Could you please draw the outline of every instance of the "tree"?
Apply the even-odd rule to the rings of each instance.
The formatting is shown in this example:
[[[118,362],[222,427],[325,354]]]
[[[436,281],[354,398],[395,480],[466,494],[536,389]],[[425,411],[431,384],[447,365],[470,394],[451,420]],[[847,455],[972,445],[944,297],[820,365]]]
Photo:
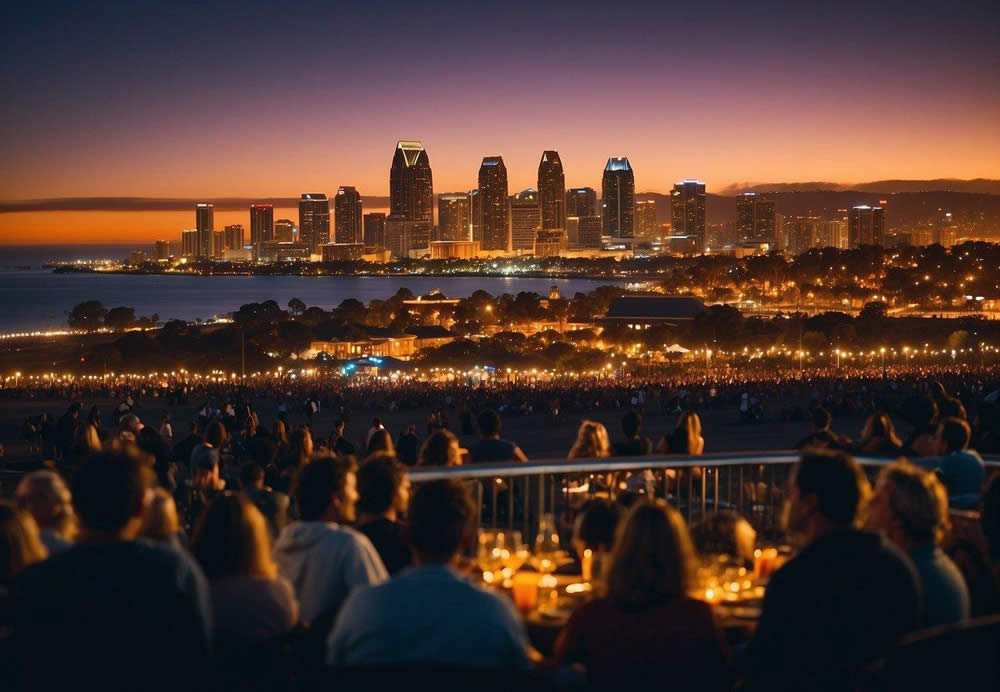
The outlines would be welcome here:
[[[78,329],[96,329],[100,327],[107,312],[102,303],[96,300],[91,300],[77,304],[70,312],[68,318],[68,323],[71,328]]]
[[[306,309],[306,305],[301,299],[294,297],[288,301],[287,305],[293,316],[301,315]]]
[[[128,307],[121,306],[110,309],[105,316],[105,326],[112,329],[119,330],[132,326],[136,321],[135,312],[134,308]]]

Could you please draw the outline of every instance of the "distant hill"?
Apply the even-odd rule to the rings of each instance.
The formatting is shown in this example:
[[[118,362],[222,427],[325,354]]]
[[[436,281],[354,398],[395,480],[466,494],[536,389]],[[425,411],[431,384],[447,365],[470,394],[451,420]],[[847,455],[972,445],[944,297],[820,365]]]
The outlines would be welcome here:
[[[184,211],[192,209],[197,202],[211,202],[218,211],[236,211],[248,209],[251,203],[269,203],[277,207],[297,207],[299,197],[275,198],[270,197],[248,198],[212,198],[196,199],[125,197],[82,197],[80,198],[62,198],[0,201],[0,212],[53,211]],[[385,196],[369,196],[362,196],[366,208],[377,209],[389,207],[389,198]]]
[[[853,191],[888,194],[911,192],[928,192],[943,191],[994,194],[1000,194],[1000,180],[980,178],[969,180],[943,178],[928,180],[884,180],[865,183],[843,184],[823,182],[777,183],[736,183],[716,192],[721,196],[734,196],[746,191],[769,192],[828,191]]]

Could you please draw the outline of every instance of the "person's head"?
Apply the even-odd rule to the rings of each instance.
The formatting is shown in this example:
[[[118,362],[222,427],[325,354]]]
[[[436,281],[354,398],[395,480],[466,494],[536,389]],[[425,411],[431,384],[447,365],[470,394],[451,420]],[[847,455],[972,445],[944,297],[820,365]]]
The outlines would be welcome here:
[[[872,414],[867,420],[862,433],[862,441],[882,440],[886,440],[900,446],[902,446],[897,436],[892,422],[888,414],[880,411]]]
[[[150,462],[128,447],[122,447],[95,454],[88,458],[74,475],[72,489],[73,504],[81,526],[81,539],[98,536],[128,540],[138,533],[147,500],[147,494],[153,479]]]
[[[357,509],[366,515],[381,516],[387,513],[402,514],[406,512],[410,496],[410,484],[406,466],[392,456],[376,456],[365,461],[360,467],[357,474],[357,485],[360,498],[357,504]]]
[[[419,466],[457,466],[461,463],[458,439],[449,430],[441,429],[430,434],[424,441],[419,450],[417,464]]]
[[[669,506],[642,501],[633,507],[619,526],[605,576],[605,596],[619,608],[631,610],[654,607],[686,595],[695,563],[694,552],[688,531],[679,513]]]
[[[372,421],[372,427],[376,429],[379,429],[383,427],[383,425],[382,421],[380,417],[374,417]]]
[[[576,520],[574,530],[574,544],[580,552],[587,549],[600,552],[609,552],[614,544],[615,533],[623,510],[612,501],[601,498],[596,498],[588,501],[582,508]]]
[[[971,439],[971,429],[968,423],[963,419],[954,417],[949,417],[941,420],[936,431],[935,441],[940,454],[946,454],[967,449]]]
[[[202,514],[196,527],[191,544],[191,551],[210,580],[234,576],[274,577],[277,573],[277,568],[271,557],[270,538],[266,521],[255,505],[240,492],[220,496],[211,503]]]
[[[297,459],[300,464],[307,462],[314,452],[313,440],[310,432],[307,427],[301,427],[294,431],[290,440],[290,445],[293,456]]]
[[[569,458],[604,458],[611,456],[611,447],[607,430],[603,424],[589,420],[584,420],[579,427],[576,440],[569,453]]]
[[[139,433],[143,426],[138,416],[130,413],[123,416],[120,420],[120,427],[122,432],[127,432],[133,434],[133,439],[137,438]]]
[[[301,468],[295,479],[293,494],[298,507],[301,519],[305,521],[338,521],[344,523],[354,522],[356,514],[356,504],[359,497],[357,489],[357,464],[352,456],[344,456],[337,458],[329,456],[317,459]]]
[[[933,426],[939,416],[938,406],[934,398],[928,395],[912,395],[903,402],[902,409],[902,418],[917,431],[933,430]]]
[[[496,411],[490,410],[484,410],[477,416],[477,425],[481,438],[491,438],[499,435],[501,428],[501,420]]]
[[[68,540],[76,534],[77,522],[72,503],[72,494],[60,475],[54,472],[46,470],[30,472],[19,483],[15,493],[15,501],[18,508],[31,514],[40,529],[53,531]]]
[[[259,464],[254,461],[250,461],[243,464],[240,469],[240,483],[241,489],[259,489],[264,487],[264,470]]]
[[[844,529],[852,527],[870,494],[870,485],[857,463],[848,454],[823,450],[816,450],[803,455],[794,468],[789,483],[789,499],[786,514],[788,530],[810,534],[810,539],[833,529]]]
[[[478,510],[473,503],[465,486],[457,478],[424,482],[416,490],[411,501],[408,516],[408,531],[410,543],[419,564],[443,564],[451,561],[463,546],[473,530],[473,524]]]
[[[827,431],[830,429],[832,422],[832,416],[829,411],[822,407],[818,407],[813,410],[813,426],[815,431]]]
[[[905,460],[899,460],[881,471],[876,486],[876,490],[867,510],[866,527],[883,532],[897,546],[907,551],[915,547],[931,543],[939,544],[948,526],[948,500],[944,487],[934,474],[918,467]]]
[[[692,411],[684,411],[678,419],[676,427],[672,434],[674,438],[671,451],[690,454],[699,454],[701,447],[701,423],[699,415]]]
[[[18,509],[10,503],[0,501],[0,586],[7,587],[14,576],[24,568],[47,557],[47,552],[40,539],[37,525],[30,513]]]
[[[216,448],[220,447],[228,440],[228,434],[224,424],[220,421],[214,421],[207,427],[205,435],[205,442]]]
[[[374,432],[369,441],[368,450],[368,454],[375,454],[380,453],[395,456],[395,447],[393,443],[391,434],[382,427]]]
[[[144,513],[142,525],[139,534],[142,537],[162,542],[169,542],[180,532],[180,524],[175,503],[173,497],[161,487],[157,487],[152,492],[151,497]]]
[[[195,486],[202,488],[212,488],[217,487],[220,481],[220,472],[219,468],[220,458],[218,449],[199,444],[192,452],[191,464],[194,473],[193,482]]]
[[[966,409],[960,400],[956,398],[948,396],[944,396],[938,402],[939,409],[941,418],[953,417],[964,420],[968,419]]]
[[[626,437],[631,438],[637,437],[641,433],[642,417],[637,411],[631,410],[625,413],[622,418],[622,430]]]
[[[709,515],[691,527],[691,535],[698,553],[704,556],[711,555],[727,555],[739,561],[752,561],[756,538],[756,532],[750,523],[738,513],[731,511],[720,511]]]

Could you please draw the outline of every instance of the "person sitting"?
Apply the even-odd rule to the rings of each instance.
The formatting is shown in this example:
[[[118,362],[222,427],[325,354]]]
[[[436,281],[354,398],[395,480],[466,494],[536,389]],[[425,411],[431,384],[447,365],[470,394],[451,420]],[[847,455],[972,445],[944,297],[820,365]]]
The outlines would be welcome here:
[[[616,441],[613,446],[614,456],[639,456],[651,454],[653,447],[651,441],[641,435],[642,417],[637,411],[631,410],[623,415],[621,424],[625,439]]]
[[[970,616],[970,597],[964,578],[956,565],[940,548],[941,541],[948,528],[948,505],[944,487],[934,475],[904,460],[900,460],[882,470],[877,481],[875,495],[867,510],[866,527],[881,532],[897,547],[908,555],[920,576],[922,613],[922,626],[926,627],[964,622]]]
[[[804,537],[804,548],[770,577],[757,630],[745,653],[745,680],[747,689],[822,689],[842,687],[852,668],[873,659],[919,625],[919,579],[911,562],[882,536],[854,528],[871,488],[857,463],[845,453],[817,450],[804,454],[794,468],[789,483],[787,529]]]
[[[603,424],[589,420],[584,420],[579,427],[576,439],[566,458],[573,459],[606,458],[611,456],[611,447],[608,432]]]
[[[0,501],[0,640],[4,639],[6,634],[5,630],[9,626],[7,605],[5,601],[11,581],[25,568],[46,558],[49,554],[40,538],[39,529],[32,514],[6,502]]]
[[[279,573],[293,584],[300,606],[301,619],[311,624],[317,635],[325,637],[341,605],[355,587],[382,582],[389,577],[376,550],[367,537],[346,525],[356,520],[355,509],[358,498],[356,474],[358,466],[352,457],[332,458],[315,459],[300,470],[292,489],[300,518],[283,529],[276,540],[273,551]]]
[[[390,433],[383,428],[374,432],[370,437],[367,449],[368,458],[375,455],[382,454],[395,457],[396,454]]]
[[[291,629],[298,621],[298,606],[292,586],[287,579],[279,576],[270,552],[270,538],[265,519],[250,500],[242,494],[232,494],[216,498],[202,516],[193,536],[191,550],[210,582],[213,608],[214,633],[218,648],[222,650],[240,649],[275,638]]]
[[[622,512],[618,504],[603,498],[594,498],[585,503],[577,516],[574,526],[572,545],[582,564],[585,560],[586,551],[590,550],[590,579],[600,580],[609,555],[614,544],[615,534]]]
[[[160,542],[179,548],[184,546],[184,535],[181,529],[175,502],[172,496],[162,486],[152,489],[152,494],[143,517],[143,522],[138,535],[143,538],[153,541]]]
[[[327,643],[326,663],[338,665],[434,664],[523,670],[529,667],[527,639],[522,621],[510,601],[473,584],[455,569],[460,553],[474,536],[474,524],[478,513],[464,485],[458,479],[427,481],[417,489],[409,508],[408,525],[415,565],[385,583],[355,590],[346,601]]]
[[[256,461],[247,461],[240,469],[240,489],[254,504],[266,519],[269,529],[269,533],[272,538],[276,537],[288,522],[289,497],[284,493],[275,491],[265,485],[265,471]]]
[[[103,689],[183,689],[204,673],[211,647],[211,610],[208,584],[198,565],[185,553],[162,544],[137,538],[152,477],[151,462],[127,446],[90,456],[73,477],[73,501],[81,526],[75,545],[61,553],[23,569],[9,589],[14,607],[13,643],[16,653],[10,660],[16,662],[23,687],[34,689],[74,689],[84,680],[99,680]],[[59,649],[58,665],[53,665],[52,642],[73,643]],[[170,665],[164,665],[164,652],[170,652]],[[109,665],[109,652],[114,652],[114,665]]]
[[[939,411],[935,399],[927,395],[915,395],[908,398],[903,402],[902,413],[903,418],[912,428],[904,443],[904,453],[910,457],[916,456],[920,457],[935,456],[937,452],[934,441],[939,415]]]
[[[330,448],[336,453],[342,455],[354,455],[356,452],[356,446],[346,438],[344,434],[346,423],[343,418],[339,418],[335,423],[334,433],[330,436]]]
[[[711,514],[692,526],[691,533],[696,549],[701,556],[727,556],[732,562],[741,566],[749,567],[753,565],[757,533],[749,522],[737,512],[725,510]]]
[[[417,460],[417,466],[457,466],[462,464],[461,451],[458,441],[454,434],[447,430],[441,429],[429,435],[421,446]]]
[[[896,434],[890,417],[884,412],[879,411],[873,414],[868,418],[862,431],[861,439],[854,445],[854,452],[860,456],[886,457],[893,458],[898,457],[903,451],[902,443]]]
[[[829,411],[822,407],[817,407],[812,411],[813,429],[811,433],[796,443],[794,449],[801,450],[807,448],[841,448],[849,445],[849,440],[835,433],[831,429],[833,418]]]
[[[500,438],[501,426],[501,418],[494,410],[485,410],[479,414],[477,420],[480,439],[469,448],[469,454],[471,461],[475,463],[504,462],[510,461],[527,462],[527,457],[516,443]]]
[[[667,678],[676,689],[724,689],[727,682],[723,672],[727,655],[726,646],[709,604],[687,596],[696,560],[689,535],[680,514],[669,506],[642,501],[634,506],[619,527],[598,597],[575,610],[555,643],[554,658],[560,663],[582,663],[586,668],[589,681],[596,688],[611,687],[628,689],[660,687]]]
[[[684,411],[678,419],[675,429],[663,437],[657,447],[656,451],[671,454],[681,454],[691,456],[700,456],[704,450],[705,443],[702,433],[700,417],[694,411]]]
[[[19,483],[15,492],[15,501],[18,508],[31,514],[39,528],[41,540],[49,555],[55,555],[70,547],[77,530],[77,522],[72,503],[72,496],[61,476],[54,472],[46,470],[30,472]]]
[[[417,461],[418,451],[420,444],[419,439],[416,434],[416,426],[409,425],[406,431],[400,434],[396,445],[397,455],[400,461],[409,466],[415,465]],[[436,427],[429,432],[429,434],[437,430],[442,428]]]
[[[357,530],[368,537],[378,552],[389,574],[393,575],[412,563],[411,550],[405,536],[405,528],[397,519],[406,512],[410,495],[410,483],[405,465],[390,456],[377,456],[364,462],[359,469],[357,478],[360,497],[357,508],[360,513]]]
[[[985,478],[985,465],[981,456],[974,450],[968,448],[971,437],[971,428],[965,420],[953,417],[942,419],[938,425],[935,437],[935,444],[938,457],[918,458],[913,462],[926,469],[934,470],[946,487],[950,505],[957,509],[973,509],[978,505]]]

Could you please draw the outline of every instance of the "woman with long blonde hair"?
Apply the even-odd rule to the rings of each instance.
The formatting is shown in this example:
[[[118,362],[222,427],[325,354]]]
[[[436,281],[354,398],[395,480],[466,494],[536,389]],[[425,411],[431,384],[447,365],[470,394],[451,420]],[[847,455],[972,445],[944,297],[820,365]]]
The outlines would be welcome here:
[[[659,444],[656,451],[663,453],[676,454],[682,454],[690,456],[700,456],[704,451],[705,443],[702,433],[702,428],[699,415],[693,411],[684,411],[679,417],[674,430],[664,435]]]
[[[590,420],[584,420],[579,427],[576,441],[567,455],[569,459],[600,458],[608,458],[611,454],[611,446],[608,432],[603,424]]]
[[[8,502],[0,502],[0,589],[6,589],[14,577],[26,567],[47,557],[48,553],[40,539],[38,527],[33,517],[28,512],[18,509]]]

